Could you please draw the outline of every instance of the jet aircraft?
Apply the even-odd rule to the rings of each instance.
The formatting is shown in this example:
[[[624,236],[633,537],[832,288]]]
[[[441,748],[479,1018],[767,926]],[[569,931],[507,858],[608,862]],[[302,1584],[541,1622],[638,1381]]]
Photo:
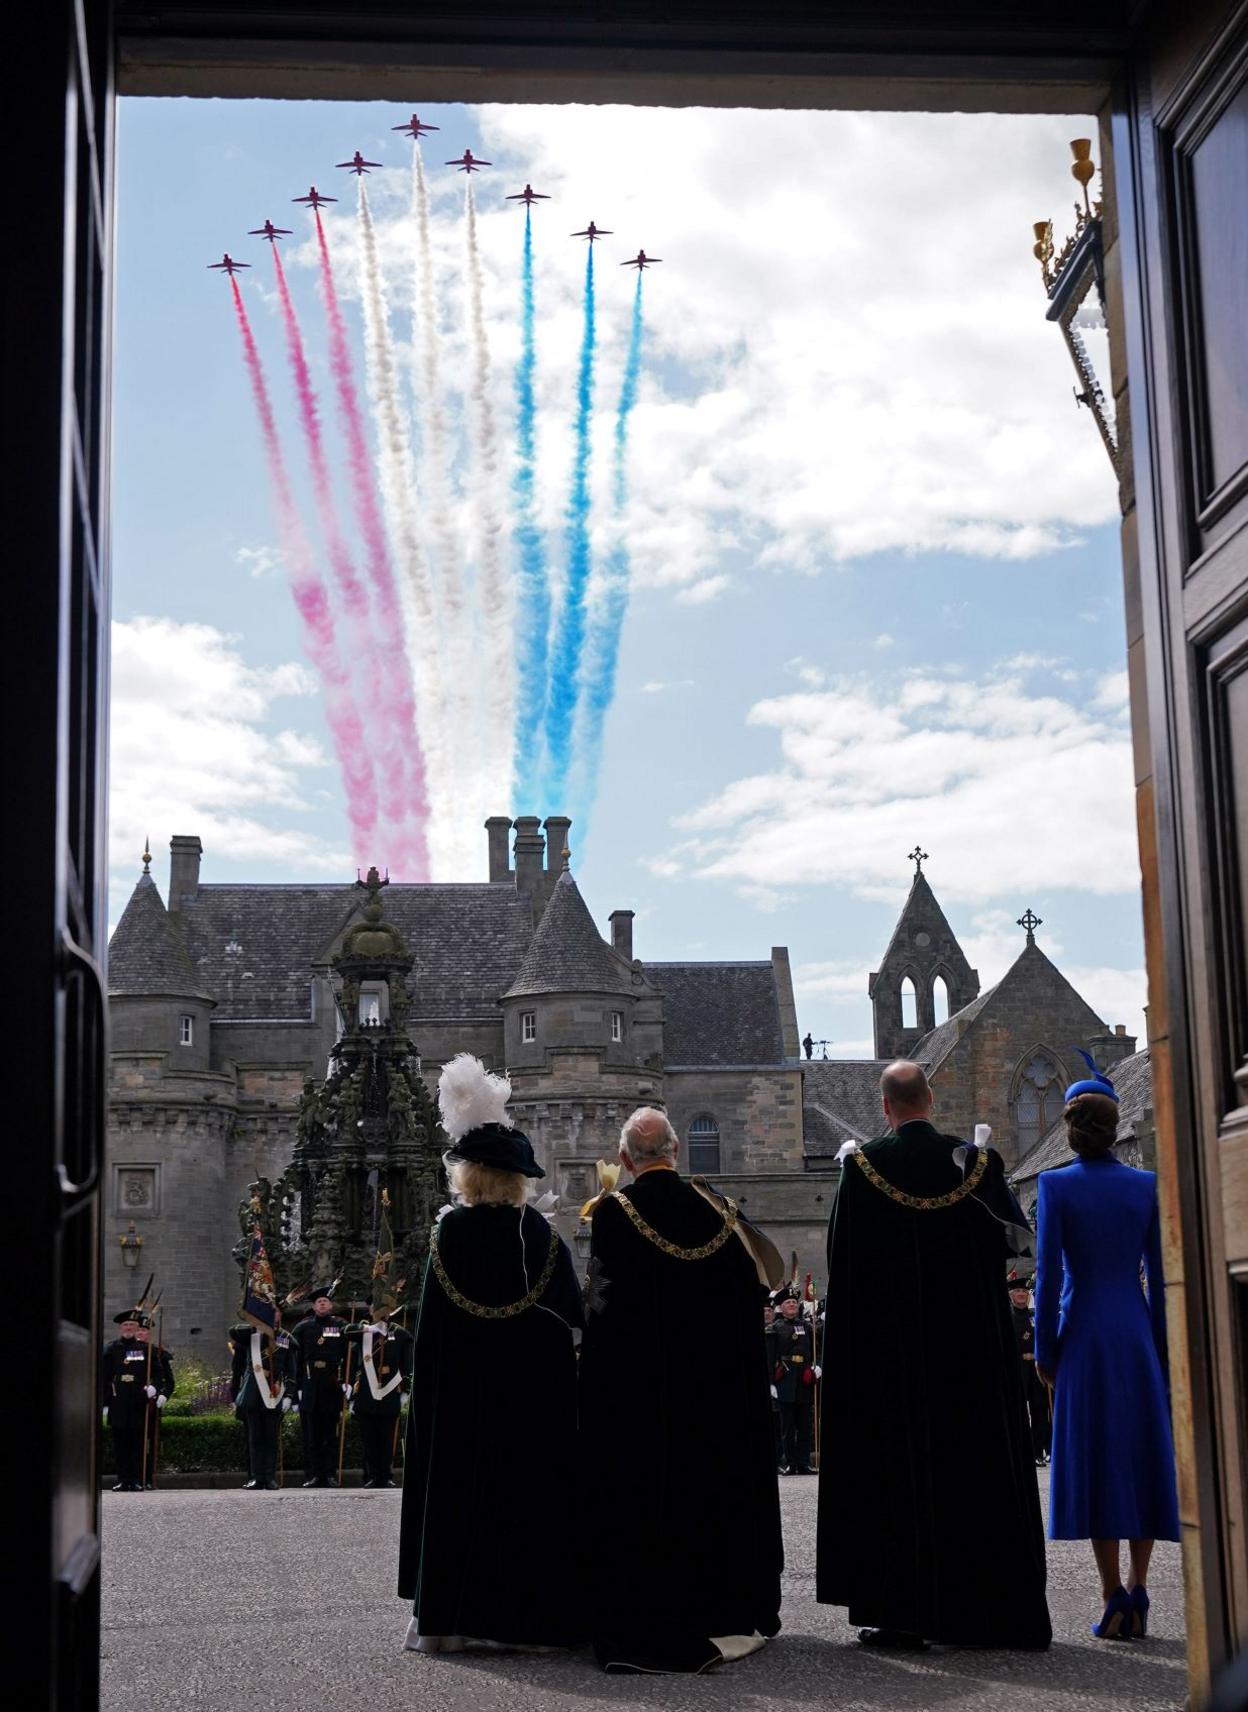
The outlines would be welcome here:
[[[462,157],[445,162],[444,164],[455,166],[466,173],[470,173],[483,167],[492,165],[491,162],[473,156],[470,150],[466,149]]]
[[[640,271],[662,261],[662,258],[648,257],[642,248],[635,257],[619,265],[627,267],[635,267]]]
[[[262,227],[250,230],[248,235],[258,235],[272,243],[282,236],[291,235],[290,230],[275,227],[270,219],[266,219]]]
[[[527,207],[531,207],[536,200],[546,200],[551,199],[547,193],[538,193],[533,190],[530,184],[526,183],[523,192],[515,193],[506,197],[507,200],[517,200],[523,202]]]
[[[222,260],[217,263],[206,265],[211,269],[221,270],[232,276],[238,269],[248,267],[252,264],[236,261],[225,251]]]
[[[403,132],[407,134],[414,140],[418,140],[422,134],[436,131],[440,128],[420,121],[418,115],[413,113],[409,121],[405,124],[392,127],[393,131]]]
[[[613,234],[609,231],[597,228],[592,218],[585,230],[569,234],[573,236],[586,238],[591,245],[600,237]]]
[[[336,202],[336,198],[322,195],[313,184],[306,196],[294,198],[292,202],[309,206],[314,210],[327,203]]]
[[[382,163],[364,160],[361,153],[357,148],[349,162],[335,163],[337,167],[349,170],[359,176],[374,168],[380,168]]]

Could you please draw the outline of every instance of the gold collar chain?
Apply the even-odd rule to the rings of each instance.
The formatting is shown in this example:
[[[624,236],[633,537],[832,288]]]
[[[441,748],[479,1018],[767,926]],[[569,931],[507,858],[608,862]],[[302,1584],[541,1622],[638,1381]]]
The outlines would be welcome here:
[[[726,1209],[722,1214],[724,1222],[720,1231],[707,1243],[691,1248],[682,1248],[665,1239],[647,1223],[629,1198],[617,1189],[611,1198],[619,1203],[636,1229],[664,1253],[682,1260],[694,1261],[710,1257],[726,1244],[734,1234],[738,1215],[736,1205],[728,1196],[723,1197]]]
[[[870,1183],[898,1203],[916,1210],[934,1210],[954,1205],[971,1193],[981,1180],[988,1162],[988,1150],[983,1148],[977,1150],[978,1155],[975,1163],[960,1185],[943,1195],[925,1198],[908,1194],[888,1182],[870,1163],[861,1149],[855,1149],[847,1156],[854,1159]]]
[[[552,1226],[550,1246],[542,1271],[536,1283],[526,1295],[517,1301],[499,1306],[476,1303],[459,1291],[449,1278],[439,1252],[439,1226],[434,1225],[431,1235],[430,1258],[433,1271],[443,1291],[454,1305],[473,1316],[488,1319],[505,1319],[517,1316],[536,1304],[550,1283],[558,1256],[560,1239],[557,1231]]]

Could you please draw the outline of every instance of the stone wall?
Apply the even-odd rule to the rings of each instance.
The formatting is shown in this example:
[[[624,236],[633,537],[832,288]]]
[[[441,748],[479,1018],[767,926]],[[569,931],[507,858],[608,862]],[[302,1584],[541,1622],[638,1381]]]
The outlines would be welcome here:
[[[791,1067],[724,1070],[714,1068],[666,1071],[664,1081],[668,1114],[684,1145],[692,1119],[702,1115],[714,1117],[719,1126],[721,1172],[794,1170],[801,1172],[803,1155],[800,1068]]]

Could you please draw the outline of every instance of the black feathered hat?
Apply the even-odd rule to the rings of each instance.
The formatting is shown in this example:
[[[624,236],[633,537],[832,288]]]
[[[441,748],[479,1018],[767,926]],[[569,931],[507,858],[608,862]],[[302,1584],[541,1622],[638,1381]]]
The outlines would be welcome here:
[[[119,1325],[132,1321],[145,1329],[150,1329],[152,1322],[148,1314],[140,1308],[128,1308],[113,1316],[113,1323]]]
[[[464,1052],[447,1062],[439,1079],[439,1101],[444,1129],[450,1144],[444,1157],[535,1178],[545,1177],[544,1171],[537,1163],[528,1137],[510,1124],[505,1108],[512,1089],[506,1078],[489,1073],[479,1060]]]
[[[537,1178],[544,1177],[545,1171],[536,1161],[531,1144],[523,1131],[490,1122],[470,1130],[447,1151],[446,1158],[490,1167],[499,1170]]]

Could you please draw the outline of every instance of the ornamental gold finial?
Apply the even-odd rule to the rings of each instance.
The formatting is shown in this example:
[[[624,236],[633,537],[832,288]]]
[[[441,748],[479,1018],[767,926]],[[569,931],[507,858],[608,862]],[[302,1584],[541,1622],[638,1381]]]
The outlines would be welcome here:
[[[1083,193],[1085,215],[1090,217],[1092,212],[1089,195],[1089,185],[1095,174],[1096,169],[1091,157],[1092,142],[1089,138],[1073,139],[1070,145],[1074,159],[1071,170],[1072,175],[1079,184]]]
[[[150,865],[152,858],[150,848],[150,837],[145,835],[145,844],[142,858],[144,866],[144,874],[147,875],[150,871]]]

